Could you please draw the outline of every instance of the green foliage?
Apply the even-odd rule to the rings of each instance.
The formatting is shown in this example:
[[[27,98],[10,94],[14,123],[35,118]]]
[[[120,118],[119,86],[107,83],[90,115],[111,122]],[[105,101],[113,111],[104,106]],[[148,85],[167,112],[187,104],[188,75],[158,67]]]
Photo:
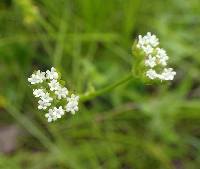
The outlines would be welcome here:
[[[163,1],[157,0],[152,1],[138,0],[58,0],[15,0],[11,1],[3,0],[0,4],[0,60],[0,108],[2,124],[16,123],[22,126],[28,133],[18,138],[18,149],[11,155],[1,155],[0,168],[59,169],[122,169],[198,169],[200,165],[200,80],[200,56],[199,52],[200,40],[200,11],[199,0],[167,0]],[[145,85],[142,81],[135,80],[103,96],[96,98],[81,105],[80,110],[75,116],[68,115],[64,118],[49,125],[41,112],[37,111],[35,102],[28,84],[27,79],[34,69],[46,70],[53,66],[59,69],[68,87],[79,93],[84,93],[88,90],[92,91],[117,81],[120,77],[125,76],[131,71],[134,60],[131,53],[131,47],[138,34],[143,34],[148,31],[154,32],[160,39],[161,46],[167,50],[170,57],[171,63],[177,72],[176,80],[169,84],[161,84]]]

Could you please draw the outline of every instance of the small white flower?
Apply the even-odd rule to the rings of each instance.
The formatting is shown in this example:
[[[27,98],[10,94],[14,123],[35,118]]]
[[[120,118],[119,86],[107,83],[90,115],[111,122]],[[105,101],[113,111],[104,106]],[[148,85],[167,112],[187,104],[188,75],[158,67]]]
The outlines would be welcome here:
[[[54,99],[49,96],[49,93],[44,93],[41,97],[40,95],[41,100],[38,101],[38,105],[39,103],[38,108],[39,109],[44,109],[44,110],[51,105],[51,103],[53,100]]]
[[[161,74],[160,77],[161,80],[173,80],[175,75],[176,75],[176,74],[175,70],[174,72],[172,68],[165,68]]]
[[[32,84],[42,83],[45,79],[45,72],[41,72],[39,69],[36,73],[32,74],[30,78],[28,78],[28,81]]]
[[[32,84],[40,83],[39,82],[37,76],[34,74],[33,73],[29,79],[28,77],[28,81]]]
[[[140,35],[139,34],[138,41],[138,42],[136,46],[139,48],[143,49],[143,51],[149,52],[149,49],[151,52],[151,48],[150,47],[154,48],[155,47],[160,44],[159,43],[159,42],[157,37],[149,32],[143,37]]]
[[[56,111],[55,113],[53,109],[49,109],[48,113],[45,114],[45,116],[48,120],[48,122],[56,121],[57,120]]]
[[[144,38],[140,35],[139,35],[138,39],[137,48],[142,48],[146,43]]]
[[[147,59],[145,61],[145,65],[151,67],[152,69],[155,65],[156,67],[156,57],[152,57],[150,54]]]
[[[54,107],[53,109],[49,109],[48,113],[45,114],[45,116],[48,120],[48,122],[56,121],[57,119],[62,117],[64,114],[65,113],[61,105],[59,108]]]
[[[38,104],[38,109],[43,109],[44,110],[52,104],[49,102],[44,101],[46,100],[39,100],[38,102],[39,106]]]
[[[72,112],[70,113],[75,114],[76,111],[78,111],[78,106],[79,96],[77,96],[73,94],[72,93],[71,97],[68,97],[67,100],[68,102],[66,106],[66,111],[68,112]]]
[[[34,96],[37,97],[41,97],[45,95],[44,90],[42,89],[34,89],[33,92]]]
[[[147,55],[152,53],[153,52],[153,48],[149,45],[145,46],[142,47],[143,50]]]
[[[156,48],[157,53],[156,56],[158,59],[158,61],[161,65],[166,66],[167,65],[167,61],[169,58],[167,55],[165,50],[160,48]]]
[[[61,118],[64,114],[65,113],[61,105],[59,108],[54,107],[54,111],[55,113],[57,118]]]
[[[55,68],[53,67],[52,66],[51,71],[47,70],[46,73],[47,80],[48,79],[53,80],[54,79],[58,79],[58,74]]]
[[[47,84],[49,85],[51,91],[55,91],[59,89],[60,85],[57,80],[54,79],[50,81],[51,82]]]
[[[151,79],[152,79],[152,80],[157,78],[158,75],[157,74],[155,70],[151,69],[150,69],[146,72],[146,76]]]
[[[45,102],[52,102],[53,100],[53,98],[49,96],[49,93],[45,93],[45,94],[41,96],[41,100],[43,100]]]
[[[149,44],[153,47],[156,47],[159,43],[158,38],[154,35],[152,33],[152,36],[150,32],[149,31],[145,37],[144,35],[144,37],[148,43]]]
[[[39,80],[42,82],[44,82],[42,81],[46,79],[45,74],[45,72],[41,72],[39,69],[36,73],[36,75],[37,75]]]
[[[68,92],[67,88],[63,87],[60,86],[55,92],[56,96],[57,94],[58,99],[65,98],[67,97],[68,93]]]

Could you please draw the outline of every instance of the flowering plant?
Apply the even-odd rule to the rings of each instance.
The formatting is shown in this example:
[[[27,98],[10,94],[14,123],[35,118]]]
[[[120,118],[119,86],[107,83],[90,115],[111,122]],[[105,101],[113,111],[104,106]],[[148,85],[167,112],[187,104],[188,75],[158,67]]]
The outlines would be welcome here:
[[[176,73],[172,68],[168,68],[166,67],[168,63],[169,58],[165,50],[159,47],[159,41],[157,37],[149,32],[144,36],[139,35],[138,40],[137,39],[133,46],[133,52],[135,56],[136,54],[135,61],[133,67],[134,71],[129,74],[124,78],[117,82],[107,86],[101,89],[96,91],[94,90],[86,93],[80,96],[81,101],[86,101],[110,91],[119,86],[133,79],[134,75],[140,77],[141,79],[144,75],[146,79],[153,80],[159,79],[162,81],[166,81],[173,80]],[[78,107],[79,97],[74,94],[69,95],[68,89],[64,86],[64,82],[60,80],[60,76],[56,69],[52,67],[51,70],[47,70],[46,72],[42,72],[39,70],[32,74],[28,80],[33,87],[33,93],[36,98],[39,98],[38,103],[38,109],[46,111],[45,116],[49,122],[55,121],[63,116],[65,112],[69,112],[74,115],[78,111]]]

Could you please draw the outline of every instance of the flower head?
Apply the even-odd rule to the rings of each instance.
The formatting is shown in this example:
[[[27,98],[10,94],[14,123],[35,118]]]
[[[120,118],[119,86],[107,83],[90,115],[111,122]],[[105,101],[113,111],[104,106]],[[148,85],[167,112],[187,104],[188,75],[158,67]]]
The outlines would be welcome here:
[[[62,86],[58,78],[58,73],[55,68],[51,68],[51,71],[47,70],[46,72],[46,76],[45,77],[45,72],[42,72],[39,70],[35,73],[31,75],[31,77],[27,80],[32,84],[34,84],[41,83],[36,86],[39,86],[39,88],[34,88],[33,90],[33,94],[36,98],[40,98],[38,100],[38,109],[41,110],[48,110],[48,113],[45,114],[45,118],[46,117],[48,122],[52,122],[55,121],[60,118],[66,113],[64,112],[71,112],[73,115],[77,110],[78,112],[78,104],[79,96],[75,96],[74,94],[67,98],[68,94],[69,93],[67,88]],[[67,107],[64,110],[63,107]]]
[[[159,41],[157,37],[149,32],[144,36],[139,35],[138,40],[136,47],[142,51],[143,51],[145,55],[145,59],[144,64],[145,65],[147,69],[146,71],[146,75],[149,79],[153,80],[156,79],[160,79],[161,81],[166,80],[166,81],[171,80],[173,80],[176,73],[172,68],[168,68],[166,67],[168,63],[167,63],[169,58],[165,50],[159,47]]]

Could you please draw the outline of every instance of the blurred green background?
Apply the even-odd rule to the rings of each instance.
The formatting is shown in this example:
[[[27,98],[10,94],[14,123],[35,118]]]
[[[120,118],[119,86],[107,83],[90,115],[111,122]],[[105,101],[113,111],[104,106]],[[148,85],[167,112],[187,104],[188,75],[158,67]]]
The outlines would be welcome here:
[[[200,36],[200,0],[155,0],[151,1],[145,0],[34,0],[0,0],[0,132],[0,169],[7,169],[150,169],[199,169],[200,165]],[[80,105],[80,110],[75,116],[67,115],[62,119],[50,124],[47,123],[43,113],[37,110],[37,103],[33,96],[27,80],[33,70],[39,69],[44,71],[54,66],[62,72],[62,77],[67,83],[67,87],[79,93],[83,93],[93,88],[100,88],[116,81],[127,74],[131,69],[134,58],[131,54],[131,47],[135,38],[140,34],[144,34],[149,31],[155,33],[160,39],[162,47],[166,49],[170,57],[170,64],[178,72],[175,79],[171,84],[151,85],[146,85],[136,80],[120,87],[111,92]]]

